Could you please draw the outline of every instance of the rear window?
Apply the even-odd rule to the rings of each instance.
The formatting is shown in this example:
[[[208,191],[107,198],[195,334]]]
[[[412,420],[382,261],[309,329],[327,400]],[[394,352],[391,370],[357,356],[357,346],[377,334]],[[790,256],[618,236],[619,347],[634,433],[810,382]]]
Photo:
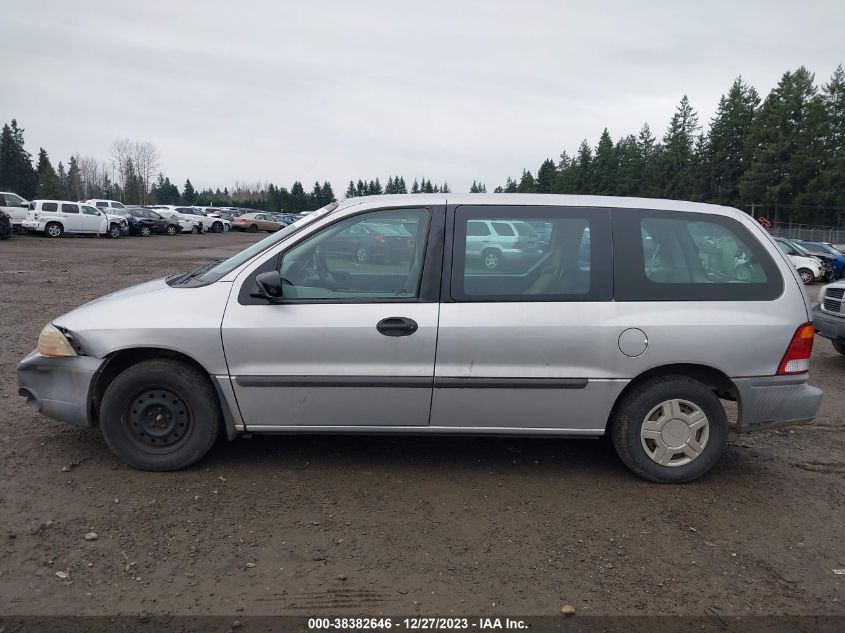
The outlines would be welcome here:
[[[627,210],[615,210],[613,216],[614,285],[616,301],[689,301],[704,300],[715,301],[772,300],[781,295],[783,282],[779,269],[761,243],[743,225],[729,217],[695,213]]]
[[[58,204],[54,202],[46,202],[42,204],[41,209],[45,212],[56,212],[58,209]]]

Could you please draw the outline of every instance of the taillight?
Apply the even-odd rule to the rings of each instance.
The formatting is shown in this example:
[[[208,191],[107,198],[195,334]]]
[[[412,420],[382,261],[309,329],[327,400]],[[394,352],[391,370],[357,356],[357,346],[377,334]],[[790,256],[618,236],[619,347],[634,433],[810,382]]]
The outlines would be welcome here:
[[[814,328],[812,323],[806,323],[797,329],[782,359],[778,368],[777,374],[782,375],[803,373],[809,371],[809,363],[813,345],[814,335]]]

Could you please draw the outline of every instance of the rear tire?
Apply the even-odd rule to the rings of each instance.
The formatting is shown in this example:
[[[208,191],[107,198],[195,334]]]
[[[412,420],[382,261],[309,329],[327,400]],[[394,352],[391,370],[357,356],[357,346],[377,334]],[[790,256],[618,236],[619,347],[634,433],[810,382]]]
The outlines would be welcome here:
[[[57,238],[61,237],[64,231],[62,225],[56,222],[49,222],[45,227],[44,232],[47,237],[53,238]]]
[[[102,401],[100,415],[100,427],[106,442],[113,452],[130,465],[141,470],[158,471],[180,470],[200,460],[215,442],[222,424],[222,416],[215,391],[207,375],[191,365],[180,361],[168,359],[155,359],[141,362],[127,369],[117,376],[107,388]]]
[[[139,232],[140,236],[144,237],[148,237],[150,236],[152,231],[151,230],[149,226],[144,225],[140,227]]]
[[[171,236],[173,236],[177,234],[178,230],[176,226],[174,225],[167,225],[166,229],[165,230],[166,235]]]
[[[258,228],[257,224],[251,224],[249,227],[248,231],[251,233],[253,233],[258,232]]]
[[[835,350],[839,353],[843,355],[845,355],[845,344],[844,342],[836,341],[832,341],[832,344]]]
[[[482,261],[486,269],[491,270],[497,270],[501,268],[502,264],[502,256],[496,251],[491,249],[483,252],[481,255]]]
[[[685,483],[701,477],[719,461],[727,439],[728,423],[724,409],[716,395],[700,382],[684,376],[662,376],[646,380],[636,385],[618,401],[611,416],[610,431],[616,453],[628,468],[641,477],[659,483]]]
[[[215,233],[219,233],[223,232],[223,224],[220,222],[214,222],[212,226],[212,231]]]

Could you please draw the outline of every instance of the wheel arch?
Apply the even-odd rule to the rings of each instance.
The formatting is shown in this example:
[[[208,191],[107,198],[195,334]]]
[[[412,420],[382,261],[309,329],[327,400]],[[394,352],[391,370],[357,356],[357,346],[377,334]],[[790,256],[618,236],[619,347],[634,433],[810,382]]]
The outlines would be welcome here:
[[[232,408],[235,404],[228,401],[219,384],[202,364],[192,357],[184,353],[166,348],[150,347],[120,349],[108,355],[106,360],[97,372],[92,382],[89,403],[90,410],[89,415],[92,422],[95,426],[99,426],[99,412],[102,399],[108,387],[115,378],[126,369],[138,363],[146,360],[166,358],[181,361],[194,367],[208,377],[209,382],[213,387],[217,397],[217,405],[222,412],[227,436],[231,441],[237,434],[237,423],[233,414]]]
[[[628,383],[616,399],[607,420],[606,429],[610,428],[617,408],[631,390],[643,382],[656,377],[667,376],[686,376],[702,383],[715,394],[718,398],[737,402],[741,406],[738,389],[732,380],[722,371],[707,365],[688,363],[678,363],[653,367],[639,374]]]

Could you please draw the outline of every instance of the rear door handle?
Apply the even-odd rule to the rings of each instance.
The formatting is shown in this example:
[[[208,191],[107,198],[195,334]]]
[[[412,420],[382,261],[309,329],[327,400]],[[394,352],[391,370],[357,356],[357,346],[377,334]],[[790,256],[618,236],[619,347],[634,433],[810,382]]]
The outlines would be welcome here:
[[[386,336],[407,336],[413,334],[418,328],[418,324],[412,319],[404,317],[388,317],[378,322],[376,329],[382,334]]]

